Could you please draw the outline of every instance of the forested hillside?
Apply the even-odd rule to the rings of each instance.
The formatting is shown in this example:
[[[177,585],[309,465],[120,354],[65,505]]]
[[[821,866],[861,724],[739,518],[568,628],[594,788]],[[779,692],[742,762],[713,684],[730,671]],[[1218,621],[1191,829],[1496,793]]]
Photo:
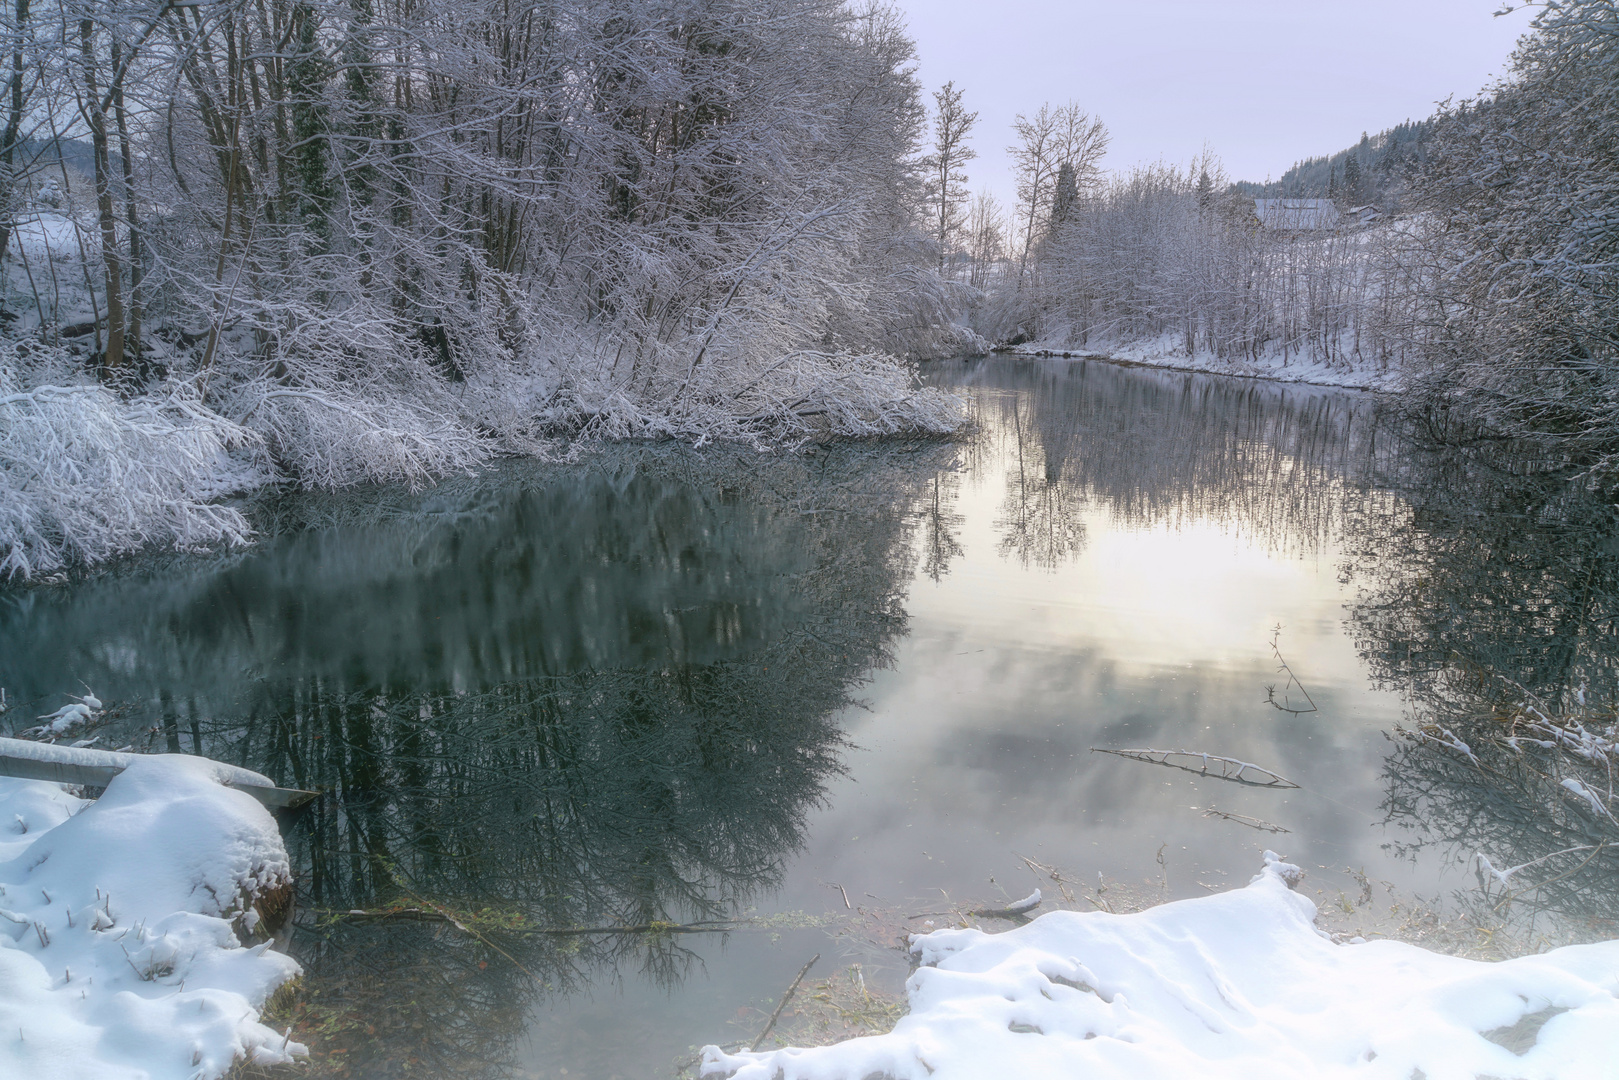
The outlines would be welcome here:
[[[1245,181],[1232,185],[1243,194],[1258,197],[1313,197],[1338,199],[1349,205],[1374,204],[1387,212],[1402,209],[1408,200],[1411,182],[1428,160],[1428,142],[1435,127],[1432,119],[1404,123],[1373,136],[1364,133],[1356,145],[1326,156],[1303,159],[1292,166],[1280,179],[1261,183]]]

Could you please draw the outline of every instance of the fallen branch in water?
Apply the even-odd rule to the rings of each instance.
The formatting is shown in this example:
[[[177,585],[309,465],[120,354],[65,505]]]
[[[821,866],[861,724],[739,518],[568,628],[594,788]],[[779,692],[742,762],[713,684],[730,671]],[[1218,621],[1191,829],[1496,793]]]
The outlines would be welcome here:
[[[1111,749],[1091,747],[1090,752],[1098,752],[1154,764],[1163,765],[1207,776],[1252,786],[1287,788],[1300,788],[1298,784],[1269,769],[1237,759],[1195,751],[1142,748]],[[1261,780],[1247,779],[1246,774],[1251,771],[1262,776]],[[1196,767],[1172,759],[1178,758],[1197,763]],[[1211,765],[1218,765],[1220,772],[1210,772]]]
[[[1006,919],[1014,921],[1028,921],[1028,913],[1038,907],[1042,901],[1041,891],[1037,888],[1031,895],[1002,908],[973,910],[965,913],[972,917]]]
[[[1289,829],[1263,820],[1211,807],[1201,808],[1201,813],[1203,817],[1215,816],[1242,824],[1263,831],[1274,833],[1291,833]],[[1197,806],[1190,809],[1199,810]]]
[[[1276,689],[1274,685],[1266,686],[1266,701],[1278,710],[1294,715],[1301,715],[1319,710],[1303,685],[1298,679],[1280,652],[1278,641],[1281,627],[1279,623],[1273,630],[1273,636],[1270,643],[1275,657],[1279,665],[1278,672],[1286,672],[1289,681],[1282,689],[1283,701],[1276,701]],[[1286,695],[1288,688],[1297,687],[1310,705],[1307,709],[1292,708],[1290,700]]]
[[[750,1052],[757,1050],[774,1028],[785,1006],[797,989],[808,970],[820,959],[818,952],[800,969],[796,977],[782,997],[765,1028],[750,1047]]]

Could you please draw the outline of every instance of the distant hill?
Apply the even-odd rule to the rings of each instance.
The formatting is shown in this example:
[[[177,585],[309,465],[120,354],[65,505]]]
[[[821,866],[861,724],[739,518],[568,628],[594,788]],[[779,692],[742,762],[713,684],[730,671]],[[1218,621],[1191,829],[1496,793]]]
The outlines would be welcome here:
[[[93,147],[88,140],[64,139],[55,140],[41,139],[23,139],[17,145],[16,156],[18,169],[36,172],[57,168],[62,161],[87,176],[93,175],[94,169]],[[109,154],[110,165],[115,173],[121,169],[122,158],[114,151]]]
[[[1278,180],[1267,183],[1237,182],[1233,189],[1256,197],[1332,197],[1351,205],[1373,203],[1388,211],[1400,209],[1410,175],[1426,157],[1433,120],[1409,121],[1375,135],[1364,134],[1358,144],[1330,155],[1306,159],[1294,165]]]

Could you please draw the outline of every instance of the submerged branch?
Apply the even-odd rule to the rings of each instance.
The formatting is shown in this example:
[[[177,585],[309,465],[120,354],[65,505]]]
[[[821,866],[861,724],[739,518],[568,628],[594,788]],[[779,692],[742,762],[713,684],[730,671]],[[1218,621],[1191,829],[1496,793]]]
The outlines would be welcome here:
[[[1279,665],[1278,672],[1285,672],[1288,678],[1287,684],[1282,687],[1282,701],[1276,700],[1276,687],[1272,685],[1266,687],[1266,701],[1276,709],[1294,715],[1300,715],[1318,711],[1318,707],[1294,673],[1279,650],[1278,640],[1281,628],[1279,623],[1273,630],[1273,634],[1270,644],[1275,658]],[[1294,687],[1300,690],[1308,704],[1308,708],[1293,708],[1287,695],[1287,690]]]
[[[1111,749],[1091,747],[1089,752],[1097,752],[1170,767],[1251,786],[1289,788],[1300,788],[1298,784],[1269,769],[1237,759],[1195,751],[1142,748]],[[1176,758],[1198,763],[1198,768],[1172,759]],[[1246,778],[1250,771],[1264,778],[1258,780]],[[1211,765],[1217,765],[1220,772],[1210,772]]]

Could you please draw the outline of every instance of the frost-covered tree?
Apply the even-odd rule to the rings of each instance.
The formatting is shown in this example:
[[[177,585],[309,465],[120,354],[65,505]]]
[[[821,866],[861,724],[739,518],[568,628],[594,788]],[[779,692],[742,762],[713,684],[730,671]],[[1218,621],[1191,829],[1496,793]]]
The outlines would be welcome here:
[[[1029,117],[1019,113],[1013,125],[1019,143],[1009,148],[1017,178],[1019,233],[1019,283],[1024,282],[1038,240],[1048,232],[1059,177],[1066,165],[1072,173],[1076,191],[1096,183],[1110,137],[1103,122],[1072,103],[1054,108],[1047,103]]]
[[[542,452],[554,437],[668,436],[754,440],[825,430],[861,434],[954,428],[961,411],[950,397],[919,387],[903,358],[955,349],[952,288],[940,279],[915,153],[925,121],[911,43],[893,9],[827,0],[545,0],[517,8],[500,0],[226,0],[210,3],[19,0],[11,35],[7,148],[91,146],[87,176],[58,161],[64,204],[20,225],[0,274],[7,311],[5,377],[23,394],[44,379],[79,386],[98,368],[123,400],[180,401],[253,438],[231,444],[254,461],[220,474],[277,476],[320,487],[366,480],[420,482],[474,467],[493,453]],[[12,191],[36,192],[48,166],[44,153],[3,173]],[[0,402],[0,438],[21,430],[14,406]],[[21,540],[0,530],[0,553]],[[121,471],[136,483],[144,462]]]
[[[938,264],[940,272],[944,271],[947,259],[963,225],[969,193],[966,187],[968,177],[961,167],[978,155],[966,142],[979,113],[967,111],[963,103],[964,91],[956,89],[953,82],[947,82],[934,96],[935,106],[933,151],[923,161],[930,212],[929,219],[938,248]]]
[[[1436,430],[1453,431],[1460,416],[1470,430],[1542,440],[1574,459],[1594,463],[1601,480],[1611,484],[1619,470],[1619,6],[1611,0],[1558,0],[1542,5],[1513,58],[1510,77],[1493,93],[1449,110],[1439,119],[1418,186],[1428,228],[1422,234],[1432,285],[1411,328],[1430,365],[1421,401]]]

